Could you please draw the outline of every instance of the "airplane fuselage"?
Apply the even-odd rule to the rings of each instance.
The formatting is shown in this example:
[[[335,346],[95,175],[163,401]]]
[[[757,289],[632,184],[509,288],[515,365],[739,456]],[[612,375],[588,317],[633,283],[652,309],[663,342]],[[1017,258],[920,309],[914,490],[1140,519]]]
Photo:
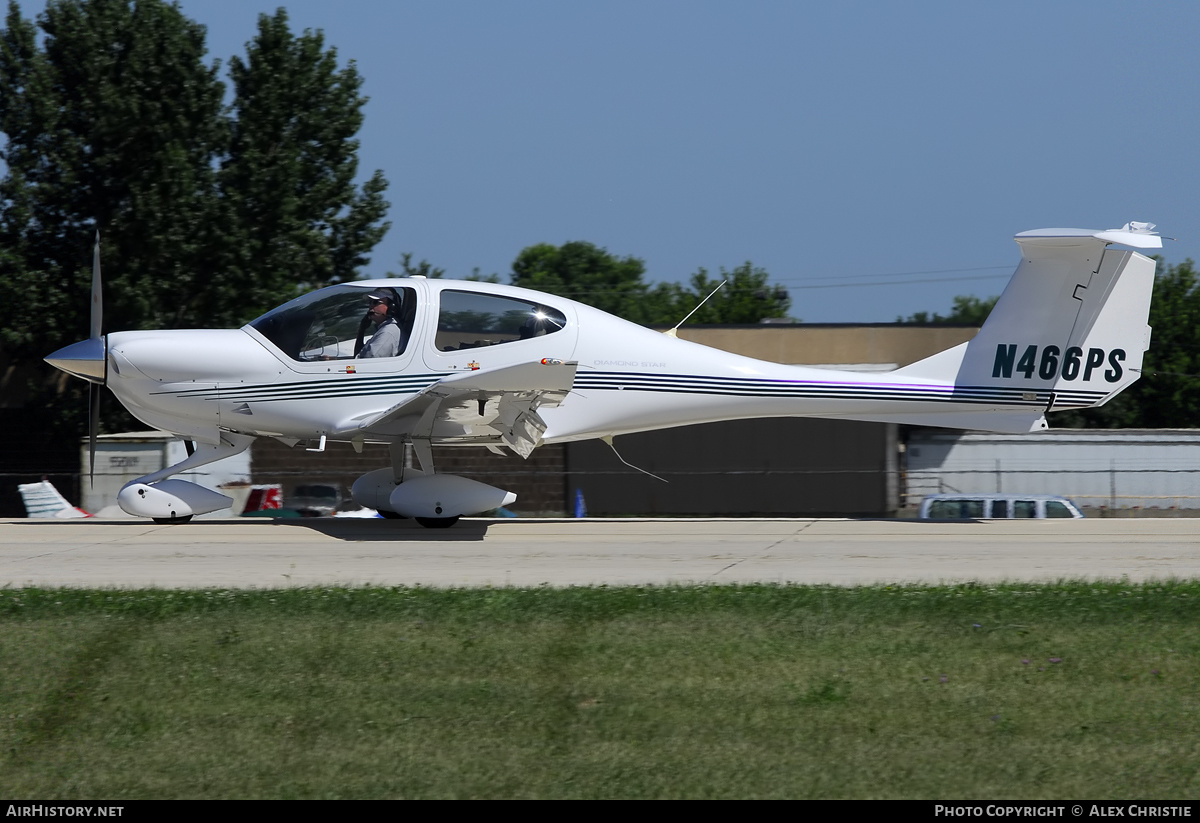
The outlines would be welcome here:
[[[757,360],[685,341],[636,325],[570,300],[494,284],[407,279],[359,283],[336,288],[366,291],[388,285],[413,291],[418,301],[405,351],[393,358],[366,359],[335,355],[290,356],[252,324],[241,329],[120,332],[108,335],[109,386],[134,415],[151,426],[205,442],[216,442],[220,430],[304,440],[320,437],[349,440],[359,435],[359,424],[451,375],[545,360],[575,361],[579,364],[571,393],[558,407],[540,411],[547,425],[542,442],[563,442],[698,423],[762,416],[816,416],[866,420],[888,420],[915,414],[1037,413],[1049,403],[1050,392],[1027,389],[1015,380],[1011,386],[957,386],[947,381],[792,366]],[[553,333],[490,345],[438,346],[440,293],[466,287],[502,297],[524,299],[560,311],[566,322]],[[434,431],[435,443],[477,443],[466,422],[466,430]]]

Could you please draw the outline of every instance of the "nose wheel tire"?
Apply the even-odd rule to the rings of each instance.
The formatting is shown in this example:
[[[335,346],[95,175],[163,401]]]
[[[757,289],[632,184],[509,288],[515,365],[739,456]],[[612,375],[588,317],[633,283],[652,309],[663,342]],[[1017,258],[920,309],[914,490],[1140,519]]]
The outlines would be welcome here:
[[[157,518],[152,518],[153,522],[159,524],[173,525],[186,523],[192,520],[193,515],[187,515],[186,516]]]

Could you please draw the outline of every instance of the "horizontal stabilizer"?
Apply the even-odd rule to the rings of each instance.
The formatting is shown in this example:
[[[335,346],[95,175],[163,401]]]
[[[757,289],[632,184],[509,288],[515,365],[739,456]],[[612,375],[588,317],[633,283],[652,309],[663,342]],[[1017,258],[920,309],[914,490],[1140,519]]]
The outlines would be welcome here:
[[[1120,229],[1099,230],[1059,228],[1038,229],[1019,233],[1014,237],[1019,244],[1034,243],[1069,245],[1076,244],[1083,239],[1096,239],[1108,244],[1119,244],[1134,248],[1151,249],[1162,249],[1162,238],[1152,231],[1154,224],[1134,222],[1130,222]]]

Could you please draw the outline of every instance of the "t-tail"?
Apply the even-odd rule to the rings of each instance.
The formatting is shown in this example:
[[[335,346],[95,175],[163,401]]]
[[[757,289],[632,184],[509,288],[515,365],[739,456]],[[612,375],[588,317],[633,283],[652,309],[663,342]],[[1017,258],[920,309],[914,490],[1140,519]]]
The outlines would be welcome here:
[[[1046,429],[1045,412],[1101,406],[1139,378],[1152,331],[1147,323],[1155,272],[1155,261],[1130,249],[1113,248],[1113,244],[1140,249],[1161,249],[1162,243],[1149,223],[1130,223],[1116,230],[1042,229],[1015,235],[1022,252],[1021,262],[980,332],[969,342],[896,371],[895,377],[951,383],[960,402],[976,402],[979,411],[928,416],[935,419],[897,421],[998,431],[1021,432]]]

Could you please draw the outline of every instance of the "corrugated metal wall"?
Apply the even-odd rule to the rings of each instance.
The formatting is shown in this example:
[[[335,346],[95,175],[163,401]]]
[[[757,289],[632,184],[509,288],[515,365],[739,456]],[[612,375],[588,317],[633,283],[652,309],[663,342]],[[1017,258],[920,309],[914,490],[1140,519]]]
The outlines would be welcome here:
[[[1021,435],[966,434],[932,430],[914,430],[908,438],[906,456],[906,503],[915,507],[926,494],[945,492],[1045,493],[1068,496],[1081,506],[1096,509],[1200,509],[1200,430],[1068,430]]]

